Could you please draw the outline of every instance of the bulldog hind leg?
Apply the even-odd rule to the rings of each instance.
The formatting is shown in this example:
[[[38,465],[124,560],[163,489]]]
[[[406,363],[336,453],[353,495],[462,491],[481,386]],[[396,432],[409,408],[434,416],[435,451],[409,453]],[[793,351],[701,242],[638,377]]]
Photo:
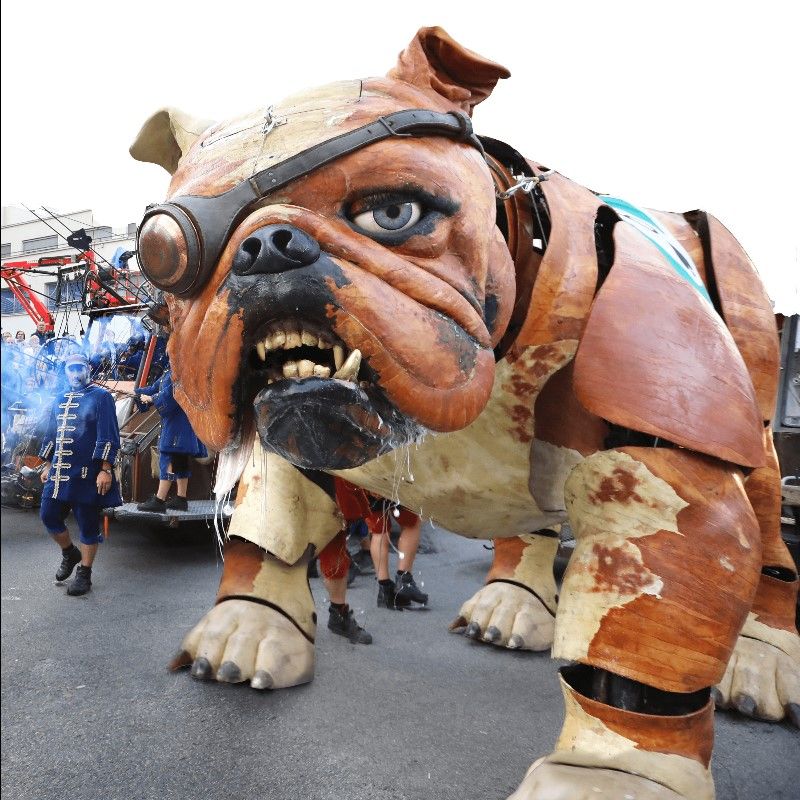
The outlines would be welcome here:
[[[554,752],[534,764],[513,797],[517,800],[638,797],[709,800],[715,795],[709,766],[713,742],[713,706],[709,691],[721,678],[758,583],[761,556],[758,526],[736,467],[683,449],[623,448],[593,454],[574,469],[566,485],[567,508],[577,543],[559,597],[553,656],[575,662],[560,672],[566,710],[565,721]]]
[[[494,540],[493,562],[486,579],[486,584],[463,604],[456,619],[450,624],[450,630],[464,633],[468,637],[505,648],[537,651],[548,650],[552,644],[557,600],[553,564],[560,540],[554,531],[543,531],[535,534],[504,538]]]

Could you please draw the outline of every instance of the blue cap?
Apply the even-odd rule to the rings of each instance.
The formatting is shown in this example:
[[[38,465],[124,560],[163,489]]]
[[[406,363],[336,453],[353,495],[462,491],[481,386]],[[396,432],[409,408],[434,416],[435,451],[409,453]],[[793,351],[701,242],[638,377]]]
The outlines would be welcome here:
[[[69,366],[79,364],[84,366],[88,369],[90,365],[86,356],[82,352],[77,352],[69,355],[65,358],[64,363],[65,368]]]

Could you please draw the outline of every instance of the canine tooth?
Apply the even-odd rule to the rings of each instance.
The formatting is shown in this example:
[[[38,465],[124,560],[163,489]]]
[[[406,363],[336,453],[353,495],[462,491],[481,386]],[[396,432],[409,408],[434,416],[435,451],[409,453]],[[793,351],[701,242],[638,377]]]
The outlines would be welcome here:
[[[338,345],[334,345],[333,348],[334,358],[336,369],[339,370],[344,362],[344,350],[342,346]]]
[[[330,377],[331,371],[329,367],[320,365],[314,365],[313,371],[313,375],[316,377],[326,378]]]
[[[259,357],[261,361],[265,361],[266,357],[266,350],[264,342],[256,342],[256,349]]]
[[[354,381],[358,374],[362,357],[359,349],[354,349],[350,354],[341,368],[337,370],[333,377],[343,380]]]
[[[298,377],[298,366],[297,362],[293,361],[288,361],[283,364],[282,371],[284,377]]]
[[[312,346],[316,347],[317,345],[318,339],[317,335],[311,333],[305,330],[301,331],[301,340],[303,345]]]
[[[299,361],[297,365],[299,377],[303,378],[312,376],[314,368],[314,362],[304,359]]]

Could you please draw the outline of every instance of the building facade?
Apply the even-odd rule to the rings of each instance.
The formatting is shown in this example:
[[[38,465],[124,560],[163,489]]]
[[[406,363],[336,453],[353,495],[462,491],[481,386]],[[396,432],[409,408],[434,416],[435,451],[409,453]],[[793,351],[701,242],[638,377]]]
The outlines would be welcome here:
[[[89,209],[52,215],[42,210],[34,210],[42,219],[38,219],[26,209],[9,206],[2,208],[2,264],[18,261],[36,262],[41,258],[78,255],[80,251],[69,245],[66,240],[70,233],[83,228],[92,239],[91,246],[97,255],[96,260],[99,267],[108,266],[120,252],[135,251],[136,223],[130,223],[118,228],[96,224],[93,212]],[[63,274],[60,282],[57,268],[43,266],[33,273],[26,273],[25,279],[56,320],[56,335],[76,335],[88,326],[88,318],[80,314],[82,295],[82,277],[79,271]],[[2,329],[14,335],[21,329],[29,337],[35,329],[35,324],[25,311],[4,280],[2,280]],[[139,286],[142,280],[135,255],[127,261],[133,283]]]

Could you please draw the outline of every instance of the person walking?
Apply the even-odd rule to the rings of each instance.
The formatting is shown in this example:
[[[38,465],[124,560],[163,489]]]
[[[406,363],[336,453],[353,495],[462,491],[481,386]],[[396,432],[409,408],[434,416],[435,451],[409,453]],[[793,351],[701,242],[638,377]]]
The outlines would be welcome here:
[[[159,485],[156,493],[146,501],[137,505],[137,510],[164,513],[168,510],[188,511],[188,482],[191,475],[189,463],[190,458],[205,458],[208,454],[205,447],[195,434],[186,414],[174,398],[171,371],[168,367],[158,380],[149,387],[135,389],[137,407],[144,411],[151,403],[158,410],[162,425],[159,443]],[[176,496],[167,500],[173,482],[176,482]]]
[[[121,445],[114,400],[110,392],[90,383],[89,360],[81,353],[72,353],[65,360],[67,388],[58,394],[53,404],[39,454],[44,461],[41,477],[43,488],[40,515],[45,528],[62,550],[62,561],[55,575],[57,583],[65,581],[77,566],[76,578],[68,585],[67,594],[73,596],[85,595],[91,588],[92,567],[103,536],[100,530],[100,509],[122,505],[122,501],[113,466]],[[74,545],[64,521],[71,510],[79,528],[79,548]]]

